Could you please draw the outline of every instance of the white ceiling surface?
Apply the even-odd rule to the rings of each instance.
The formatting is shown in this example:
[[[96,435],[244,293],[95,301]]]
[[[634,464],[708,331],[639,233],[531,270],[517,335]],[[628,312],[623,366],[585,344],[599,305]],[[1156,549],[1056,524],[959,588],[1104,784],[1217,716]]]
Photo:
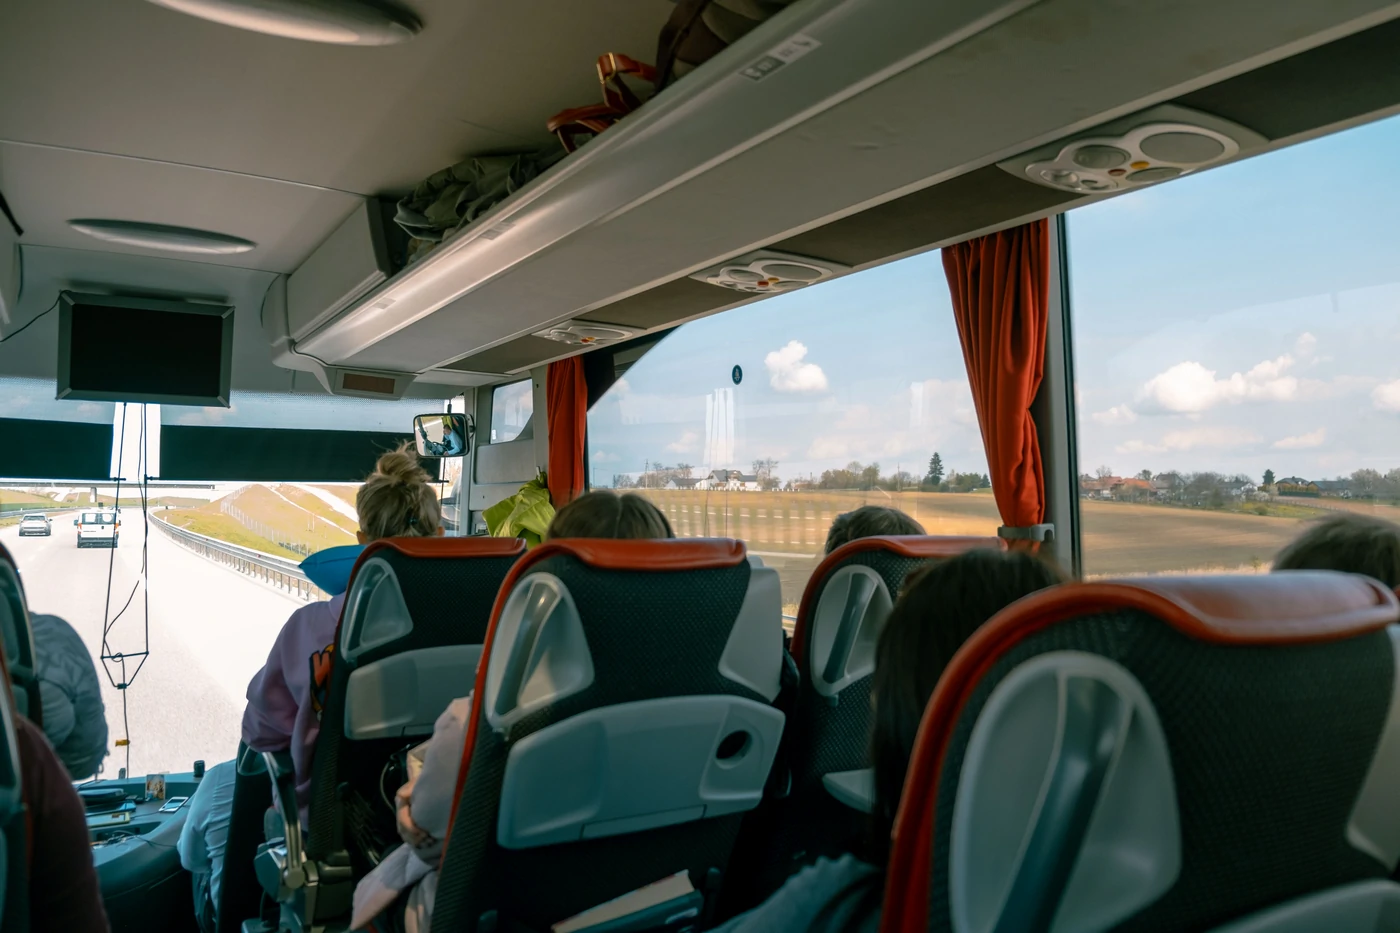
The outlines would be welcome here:
[[[543,123],[560,109],[599,101],[594,62],[604,52],[622,52],[650,62],[658,33],[673,6],[664,0],[407,0],[425,29],[406,44],[381,47],[343,47],[273,37],[212,23],[139,0],[15,0],[0,7],[0,138],[215,168],[365,194],[405,191],[429,174],[469,154],[547,140]]]
[[[82,251],[30,246],[23,251],[26,283],[17,306],[15,321],[28,322],[51,307],[61,289],[81,293],[119,293],[166,299],[194,299],[231,304],[235,307],[233,387],[242,390],[272,392],[313,389],[316,380],[310,374],[285,371],[272,364],[257,312],[275,273],[185,261],[93,251]],[[27,329],[0,345],[0,375],[52,379],[56,376],[58,311],[51,311]]]
[[[1097,0],[1045,0],[843,101],[837,98],[754,146],[734,150],[539,250],[483,274],[480,266],[465,269],[474,290],[343,360],[347,365],[420,372],[589,310],[589,318],[607,321],[607,303],[898,195],[965,172],[1400,15],[1400,5],[1380,0],[1142,0],[1110,4]],[[564,164],[582,180],[598,172],[654,172],[655,159],[641,160],[651,118],[668,121],[669,142],[684,149],[686,133],[705,131],[707,114],[676,126],[663,98]],[[806,29],[827,44],[753,90],[763,93],[840,53],[841,31],[830,21]],[[695,75],[728,80],[736,68],[737,46]],[[491,250],[509,251],[516,232],[547,218],[531,218],[475,253],[488,265]],[[847,3],[844,13],[868,15],[890,3]],[[772,44],[780,38],[755,34],[747,38]]]
[[[23,245],[97,250],[148,256],[172,256],[166,252],[100,241],[71,229],[68,220],[86,218],[116,219],[171,225],[234,235],[258,244],[246,253],[198,256],[198,262],[291,273],[363,199],[342,192],[208,169],[39,146],[0,142],[0,188],[25,231]]]
[[[285,392],[295,376],[273,366],[257,321],[270,274],[292,272],[348,215],[361,195],[399,195],[429,174],[470,154],[548,142],[543,124],[555,111],[599,100],[594,61],[603,52],[617,51],[650,61],[660,27],[673,8],[669,0],[409,0],[425,29],[410,42],[390,47],[344,47],[296,41],[229,28],[137,0],[0,2],[0,186],[22,227],[23,293],[14,319],[21,323],[48,307],[62,288],[230,300],[236,305],[235,388]],[[163,252],[101,242],[74,232],[66,222],[81,218],[130,220],[203,229],[253,240],[258,247],[249,253],[184,260]],[[0,347],[0,375],[54,376],[56,314]]]

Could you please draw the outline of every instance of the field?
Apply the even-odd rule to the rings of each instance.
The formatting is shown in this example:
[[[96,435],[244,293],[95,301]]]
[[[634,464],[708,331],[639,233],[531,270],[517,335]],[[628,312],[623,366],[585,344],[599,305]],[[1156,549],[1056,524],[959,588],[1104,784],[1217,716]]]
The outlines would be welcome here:
[[[899,493],[843,491],[812,493],[759,493],[638,490],[664,511],[679,536],[737,536],[781,574],[786,599],[793,600],[818,562],[827,531],[834,516],[866,504],[896,506],[916,518],[931,535],[994,535],[1000,522],[993,496],[986,492],[963,494],[914,492]],[[1319,505],[1358,508],[1400,520],[1400,509],[1341,500],[1311,500],[1269,504],[1267,516],[1244,510],[1209,510],[1081,499],[1085,576],[1195,572],[1257,572],[1267,569],[1274,554],[1298,533],[1306,521],[1326,513]]]

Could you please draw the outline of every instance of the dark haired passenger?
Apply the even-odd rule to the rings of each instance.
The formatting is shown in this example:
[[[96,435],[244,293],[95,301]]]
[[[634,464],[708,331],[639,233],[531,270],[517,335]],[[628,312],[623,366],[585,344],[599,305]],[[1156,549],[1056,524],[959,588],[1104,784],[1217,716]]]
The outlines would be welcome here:
[[[873,933],[878,929],[884,886],[884,865],[907,770],[921,718],[941,674],[962,644],[987,620],[1014,601],[1062,581],[1055,567],[1023,551],[973,550],[933,565],[909,577],[878,641],[871,695],[873,719],[869,753],[874,772],[874,801],[871,831],[881,854],[881,864],[869,865],[848,855],[834,861],[822,859],[792,877],[762,905],[718,927],[714,933],[802,933],[806,931],[855,931]]]
[[[471,711],[472,695],[455,699],[435,723],[432,737],[409,753],[423,762],[418,774],[395,793],[397,827],[404,844],[391,852],[355,888],[351,930],[423,932],[429,928],[444,840],[447,834]],[[555,513],[544,541],[566,538],[640,539],[667,539],[675,537],[666,518],[650,501],[637,494],[595,490],[581,496]]]
[[[824,553],[828,554],[851,541],[868,537],[888,535],[923,535],[927,532],[918,522],[902,511],[888,507],[867,505],[837,516],[831,526],[826,540]]]
[[[1274,559],[1272,570],[1333,570],[1367,575],[1381,581],[1390,588],[1400,587],[1400,525],[1375,517],[1354,513],[1340,513],[1318,521],[1282,549]]]

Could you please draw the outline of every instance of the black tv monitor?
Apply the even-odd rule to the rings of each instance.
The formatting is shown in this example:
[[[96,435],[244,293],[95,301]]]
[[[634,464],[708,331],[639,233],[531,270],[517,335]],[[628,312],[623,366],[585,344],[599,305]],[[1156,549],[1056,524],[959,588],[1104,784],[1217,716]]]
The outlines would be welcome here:
[[[57,398],[117,402],[140,402],[229,408],[234,311],[231,306],[65,292],[60,296],[59,349],[57,369]]]

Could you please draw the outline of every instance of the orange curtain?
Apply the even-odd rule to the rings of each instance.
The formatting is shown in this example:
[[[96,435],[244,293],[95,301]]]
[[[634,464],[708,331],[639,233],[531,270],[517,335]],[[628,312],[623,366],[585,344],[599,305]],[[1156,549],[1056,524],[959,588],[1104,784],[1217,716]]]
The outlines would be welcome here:
[[[1007,529],[1024,528],[1044,522],[1045,490],[1037,433],[1029,408],[1042,382],[1048,317],[1049,261],[1049,222],[1042,220],[943,248],[942,256],[998,509]]]
[[[584,490],[586,481],[585,466],[585,445],[587,422],[587,392],[582,358],[576,356],[549,364],[547,371],[546,394],[549,452],[547,478],[551,501],[556,508],[568,504]]]

